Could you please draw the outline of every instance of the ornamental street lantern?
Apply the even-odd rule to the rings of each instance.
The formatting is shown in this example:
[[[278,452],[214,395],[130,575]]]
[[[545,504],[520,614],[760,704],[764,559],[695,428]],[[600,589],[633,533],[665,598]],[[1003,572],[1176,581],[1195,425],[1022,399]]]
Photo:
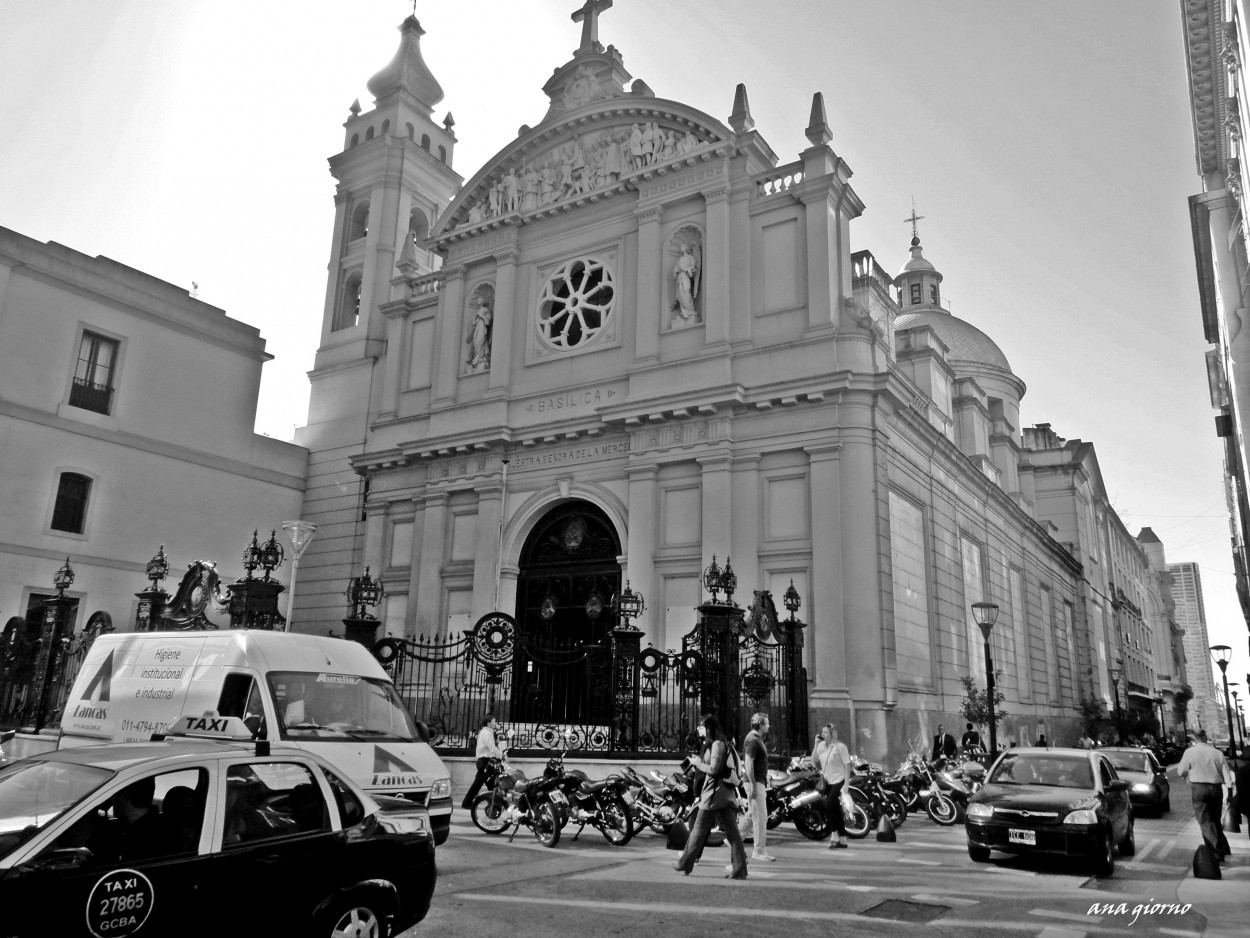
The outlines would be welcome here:
[[[730,558],[727,556],[726,563],[721,575],[721,588],[726,594],[726,604],[733,605],[732,595],[736,591],[737,583],[737,578],[732,569]]]
[[[789,585],[783,596],[783,601],[784,607],[789,611],[789,621],[793,622],[795,619],[795,615],[801,605],[801,600],[792,578]]]
[[[72,585],[75,579],[75,575],[70,563],[68,555],[64,564],[55,573],[53,579],[53,583],[58,592],[58,598],[63,598],[64,591]]]
[[[1121,715],[1118,691],[1118,686],[1122,671],[1123,662],[1121,658],[1116,658],[1116,665],[1108,668],[1108,675],[1113,685],[1113,693],[1115,700],[1115,714],[1117,733],[1117,744],[1123,744],[1123,738],[1121,722]]]
[[[243,549],[242,564],[246,572],[244,577],[230,587],[230,614],[232,627],[272,630],[284,624],[285,620],[278,608],[278,596],[286,588],[277,581],[270,578],[272,571],[283,562],[284,550],[276,539],[276,528],[269,539],[263,544],[258,543],[258,533],[254,530],[251,542]],[[264,569],[263,579],[254,579],[253,574],[257,568]]]
[[[284,558],[284,550],[276,538],[276,529],[272,529],[270,538],[263,544],[258,544],[258,533],[255,529],[250,543],[244,549],[242,557],[242,564],[246,572],[245,579],[251,579],[254,572],[258,567],[264,570],[264,580],[268,581],[273,570],[280,566]]]
[[[703,574],[703,581],[705,589],[712,594],[712,603],[719,603],[718,594],[722,589],[722,571],[716,561],[716,556],[713,555],[711,563],[705,570]]]
[[[645,601],[642,594],[632,591],[628,578],[624,589],[616,598],[615,606],[616,611],[622,622],[620,628],[631,631],[638,631],[637,627],[630,624],[630,620],[639,617],[645,608]]]
[[[989,751],[991,760],[997,756],[996,723],[994,712],[994,703],[995,687],[990,640],[991,631],[997,620],[999,609],[997,604],[986,602],[977,602],[972,604],[973,617],[983,634],[987,688],[986,693],[990,741]]]
[[[1227,667],[1231,657],[1231,646],[1217,645],[1210,648],[1211,653],[1220,669],[1222,676],[1230,747],[1234,746],[1234,738],[1232,713],[1227,675]]]
[[[34,696],[35,705],[33,717],[33,726],[36,733],[45,726],[51,713],[55,692],[53,676],[57,672],[58,658],[63,654],[68,641],[68,628],[69,610],[77,605],[77,600],[65,597],[64,592],[74,583],[75,575],[68,557],[65,562],[53,576],[53,584],[58,594],[44,601],[43,620],[39,649],[35,663],[34,674],[38,683]]]
[[[384,593],[384,587],[381,581],[370,576],[370,568],[366,566],[364,574],[351,579],[345,591],[351,610],[349,617],[343,620],[347,639],[359,642],[367,648],[371,648],[376,640],[377,629],[380,624],[377,618],[368,611],[368,607],[376,606],[380,603]]]
[[[143,631],[159,629],[170,595],[159,585],[167,577],[170,565],[163,543],[146,566],[145,573],[150,582],[150,586],[136,595],[139,600],[136,615],[136,631]]]

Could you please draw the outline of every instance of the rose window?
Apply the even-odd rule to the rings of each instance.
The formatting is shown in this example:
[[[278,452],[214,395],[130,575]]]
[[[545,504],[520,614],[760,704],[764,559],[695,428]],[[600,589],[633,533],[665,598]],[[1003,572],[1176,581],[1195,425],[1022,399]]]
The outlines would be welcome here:
[[[555,270],[548,280],[539,299],[538,312],[538,329],[543,341],[554,350],[569,350],[588,344],[603,330],[611,315],[615,293],[612,273],[602,259],[591,256],[570,260]]]

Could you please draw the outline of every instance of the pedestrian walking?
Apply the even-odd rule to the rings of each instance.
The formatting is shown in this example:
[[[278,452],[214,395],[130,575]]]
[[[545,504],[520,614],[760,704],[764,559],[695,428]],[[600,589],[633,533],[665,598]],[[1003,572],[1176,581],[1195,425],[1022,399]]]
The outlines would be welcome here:
[[[498,722],[494,714],[486,714],[477,737],[476,752],[476,775],[462,802],[462,808],[469,809],[484,783],[491,758],[502,759],[504,754],[497,743],[496,734]]]
[[[1194,743],[1186,749],[1177,767],[1177,774],[1189,780],[1194,813],[1205,843],[1216,855],[1221,863],[1229,852],[1229,846],[1221,828],[1221,814],[1223,802],[1223,787],[1233,788],[1234,778],[1223,753],[1209,745],[1206,730],[1198,729]]]
[[[851,760],[847,747],[839,741],[836,727],[830,722],[822,727],[812,755],[813,760],[820,771],[825,784],[825,809],[834,835],[829,844],[828,849],[847,848],[845,825],[840,795],[848,778],[848,770]],[[948,734],[952,747],[955,741]]]
[[[960,747],[965,753],[977,751],[983,749],[979,732],[975,730],[972,722],[966,724],[966,729],[961,739]]]
[[[748,808],[741,818],[740,828],[745,840],[748,830],[753,840],[753,849],[750,859],[771,862],[777,859],[766,852],[767,820],[767,789],[768,785],[766,740],[770,727],[769,719],[766,713],[758,712],[751,716],[751,728],[743,741],[743,774],[748,800]]]
[[[1037,747],[1047,748],[1049,744],[1048,743],[1044,732],[1039,734],[1037,742]]]
[[[697,728],[703,743],[702,753],[690,757],[691,763],[706,775],[699,799],[699,809],[685,847],[674,868],[688,876],[697,857],[701,852],[714,823],[718,825],[731,846],[731,866],[726,878],[747,879],[747,862],[742,838],[739,832],[734,804],[741,770],[731,746],[720,730],[719,722],[714,715],[708,714],[702,718]]]

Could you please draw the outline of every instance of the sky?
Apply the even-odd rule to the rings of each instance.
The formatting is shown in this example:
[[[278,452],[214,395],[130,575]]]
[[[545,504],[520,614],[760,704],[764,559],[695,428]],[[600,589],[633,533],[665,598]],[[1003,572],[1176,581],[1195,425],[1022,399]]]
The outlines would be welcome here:
[[[600,17],[599,39],[620,49],[627,69],[657,92],[727,121],[737,83],[745,82],[756,126],[784,163],[799,158],[813,92],[822,91],[836,151],[854,170],[852,185],[868,208],[851,227],[853,250],[869,249],[888,273],[906,262],[913,197],[926,256],[944,274],[943,295],[953,313],[992,335],[1026,385],[1021,421],[1094,443],[1110,497],[1132,534],[1149,525],[1165,544],[1168,560],[1200,563],[1211,640],[1234,647],[1230,678],[1247,681],[1246,630],[1235,596],[1218,440],[1206,384],[1203,336],[1186,199],[1201,188],[1195,165],[1179,4],[1176,0],[769,0],[619,0]],[[393,55],[412,0],[0,0],[0,226],[125,264],[183,287],[259,329],[275,359],[265,365],[256,430],[287,441],[307,417],[308,384],[325,298],[335,187],[325,161],[343,147],[343,125],[353,99],[372,104],[364,85]],[[425,59],[446,93],[434,116],[453,111],[458,138],[454,167],[466,180],[547,108],[541,87],[579,43],[575,0],[416,0]]]

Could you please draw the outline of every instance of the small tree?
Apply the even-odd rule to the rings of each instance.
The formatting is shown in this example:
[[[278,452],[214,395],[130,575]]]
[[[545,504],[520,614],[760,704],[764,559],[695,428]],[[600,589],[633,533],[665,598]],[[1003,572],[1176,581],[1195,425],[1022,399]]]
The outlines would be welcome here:
[[[980,731],[989,724],[989,700],[987,690],[980,688],[970,676],[964,676],[960,678],[966,694],[961,702],[960,713],[966,721],[974,723]],[[1004,696],[996,684],[993,697],[995,732],[997,733],[998,725],[1007,714],[1001,707]],[[983,739],[984,744],[988,749],[988,739]]]
[[[1099,739],[1101,729],[1107,724],[1108,717],[1104,701],[1100,698],[1084,698],[1080,701],[1081,725],[1088,737],[1095,740]]]

